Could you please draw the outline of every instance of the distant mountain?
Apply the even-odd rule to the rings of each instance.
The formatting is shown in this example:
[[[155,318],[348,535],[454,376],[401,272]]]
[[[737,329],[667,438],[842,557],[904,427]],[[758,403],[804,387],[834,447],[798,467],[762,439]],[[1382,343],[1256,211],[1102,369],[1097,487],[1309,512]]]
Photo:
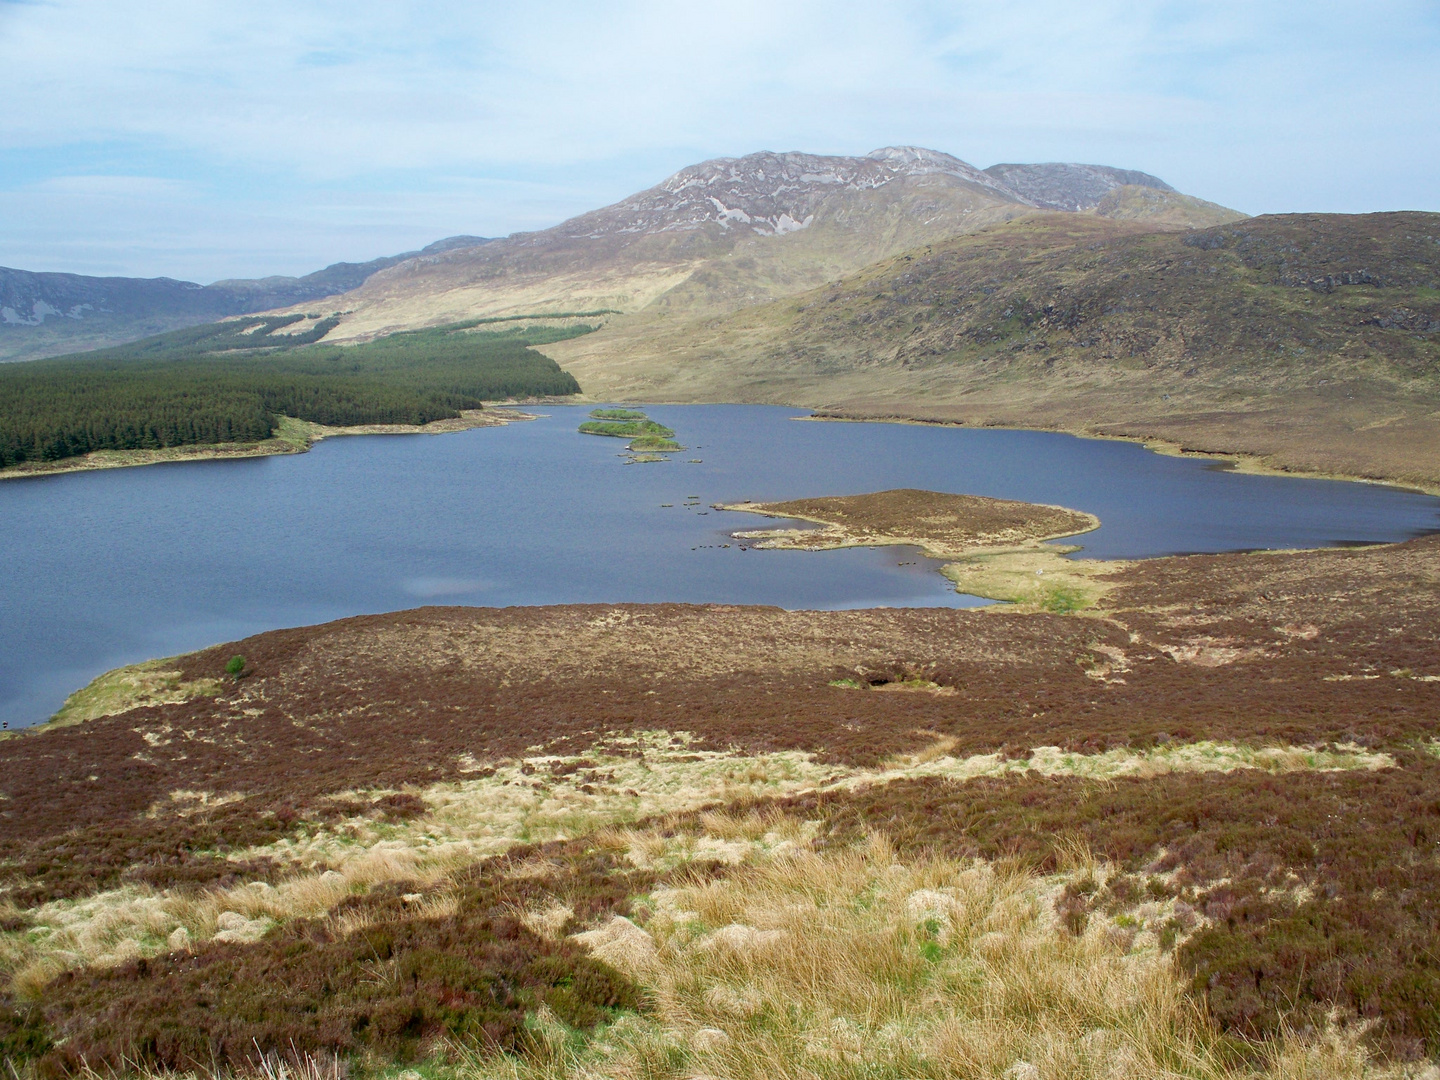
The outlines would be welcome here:
[[[1155,229],[1188,229],[1237,220],[1245,215],[1176,192],[1166,182],[1142,172],[1088,164],[1000,164],[983,170],[936,150],[898,145],[857,157],[765,152],[701,162],[615,204],[577,216],[552,228],[495,239],[456,236],[415,252],[360,264],[337,264],[305,277],[216,282],[206,287],[170,280],[106,279],[0,270],[0,359],[22,359],[109,345],[230,316],[268,311],[343,315],[327,341],[366,340],[400,331],[488,316],[600,309],[656,315],[720,314],[802,293],[904,251],[1040,212],[1055,210],[1141,222]],[[331,296],[322,313],[308,307]]]
[[[602,308],[679,313],[724,312],[802,292],[894,254],[1042,210],[1060,208],[1104,217],[1111,204],[1135,220],[1155,211],[1157,228],[1189,228],[1236,220],[1245,216],[1177,193],[1161,180],[1140,172],[1083,164],[998,165],[984,171],[941,151],[902,146],[884,148],[859,157],[767,152],[708,161],[683,169],[656,186],[543,231],[513,235],[481,247],[416,257],[379,272],[346,297],[347,314],[331,340],[355,339],[482,315]],[[1154,198],[1119,198],[1125,192],[1141,192]]]
[[[279,276],[219,281],[207,286],[166,278],[90,277],[76,274],[32,272],[0,267],[0,361],[36,358],[116,344],[165,331],[332,296],[356,288],[377,271],[415,257],[477,246],[488,242],[484,237],[460,236],[444,239],[421,250],[359,263],[337,263],[302,277]]]

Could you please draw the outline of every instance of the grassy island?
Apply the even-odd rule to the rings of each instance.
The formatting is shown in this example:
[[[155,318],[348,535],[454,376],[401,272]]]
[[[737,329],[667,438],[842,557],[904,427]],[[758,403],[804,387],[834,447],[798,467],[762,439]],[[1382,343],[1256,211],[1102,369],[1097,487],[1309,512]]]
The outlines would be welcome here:
[[[630,439],[627,449],[632,454],[627,463],[656,463],[670,460],[663,455],[686,449],[674,439],[675,431],[650,419],[643,411],[625,408],[596,408],[589,413],[593,419],[581,423],[578,430],[584,434]]]
[[[652,452],[665,451],[677,451],[685,448],[673,439],[660,435],[645,435],[632,440],[628,448],[633,451],[648,451]]]
[[[585,434],[624,438],[652,437],[671,438],[675,433],[672,429],[648,419],[632,419],[623,421],[603,420],[585,421],[579,427],[579,431]]]

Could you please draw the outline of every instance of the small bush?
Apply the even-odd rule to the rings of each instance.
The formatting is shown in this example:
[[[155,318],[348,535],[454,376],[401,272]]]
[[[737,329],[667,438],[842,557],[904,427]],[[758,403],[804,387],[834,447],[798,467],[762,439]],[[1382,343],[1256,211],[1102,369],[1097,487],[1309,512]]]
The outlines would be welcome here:
[[[228,675],[238,680],[244,670],[246,665],[246,661],[244,657],[238,654],[231,657],[227,662],[225,666],[225,670]]]
[[[0,1000],[0,1061],[9,1062],[35,1059],[47,1053],[53,1045],[38,1009],[34,1007],[26,1007]]]

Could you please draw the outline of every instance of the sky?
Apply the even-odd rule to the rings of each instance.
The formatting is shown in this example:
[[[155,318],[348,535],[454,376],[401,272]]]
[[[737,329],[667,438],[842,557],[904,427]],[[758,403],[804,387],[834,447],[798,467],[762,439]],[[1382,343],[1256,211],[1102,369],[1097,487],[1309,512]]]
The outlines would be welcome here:
[[[399,253],[456,233],[495,236],[545,227],[652,185],[689,163],[763,150],[858,154],[889,144],[945,150],[981,168],[998,162],[1079,161],[1146,170],[1185,192],[1247,212],[1440,210],[1440,0],[1169,2],[1154,0],[1013,0],[1009,3],[751,0],[724,3],[330,0],[0,0],[0,266],[197,280],[307,273],[332,262]]]

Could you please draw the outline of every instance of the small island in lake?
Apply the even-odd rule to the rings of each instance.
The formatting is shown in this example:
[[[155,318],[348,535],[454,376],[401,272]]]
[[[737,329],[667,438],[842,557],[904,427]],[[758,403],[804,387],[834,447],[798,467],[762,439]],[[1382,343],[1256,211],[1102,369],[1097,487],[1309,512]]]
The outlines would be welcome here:
[[[596,408],[589,413],[592,419],[581,423],[578,430],[584,434],[630,439],[626,449],[632,454],[626,464],[665,461],[664,453],[686,449],[674,439],[675,431],[650,419],[643,411],[625,408]]]
[[[1078,548],[1042,543],[1098,529],[1100,520],[1092,514],[1061,507],[976,496],[911,489],[896,489],[859,495],[809,498],[770,503],[719,504],[716,508],[814,522],[821,528],[736,531],[733,536],[761,549],[822,551],[848,547],[902,545],[918,547],[930,558],[947,561],[942,571],[961,592],[1061,614],[1091,607],[1106,590],[1100,575],[1118,564],[1064,558]]]

